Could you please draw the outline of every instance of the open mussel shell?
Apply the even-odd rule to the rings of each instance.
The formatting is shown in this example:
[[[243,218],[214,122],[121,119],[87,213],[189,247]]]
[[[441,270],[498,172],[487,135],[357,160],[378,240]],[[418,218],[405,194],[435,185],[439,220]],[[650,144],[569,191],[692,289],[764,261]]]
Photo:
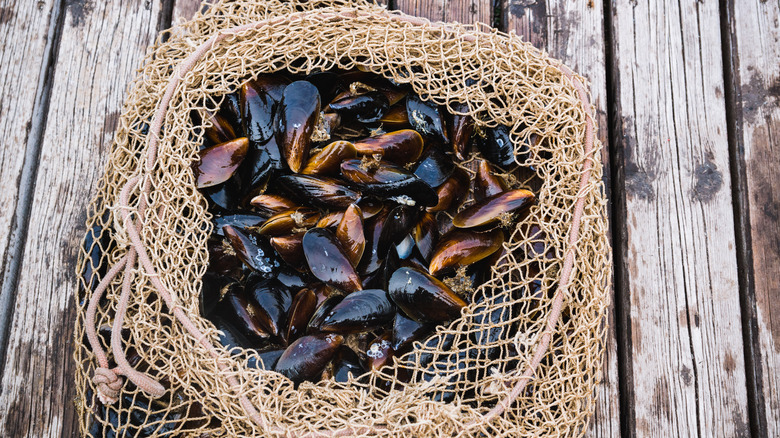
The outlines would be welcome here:
[[[274,134],[274,112],[276,105],[276,101],[260,86],[253,81],[249,81],[241,87],[240,96],[240,107],[244,125],[244,131],[249,141],[258,144],[266,143]]]
[[[461,266],[467,266],[487,257],[500,249],[504,241],[503,231],[497,229],[487,232],[480,232],[455,229],[442,237],[434,250],[429,269],[430,274],[435,276],[452,271]]]
[[[436,105],[430,102],[424,101],[414,94],[407,97],[407,112],[410,123],[415,130],[428,137],[444,143],[449,143],[446,124],[443,111]]]
[[[453,173],[455,166],[450,157],[443,153],[437,148],[433,147],[429,149],[427,156],[416,166],[414,174],[427,183],[430,187],[435,188],[443,184]]]
[[[408,129],[390,132],[373,137],[369,137],[356,142],[354,145],[357,152],[362,155],[371,155],[378,154],[382,156],[382,159],[399,165],[403,165],[417,161],[422,153],[424,144],[422,136],[418,132]]]
[[[365,368],[363,367],[359,358],[353,350],[345,345],[342,345],[338,350],[332,359],[333,363],[333,377],[335,381],[345,383],[351,378],[357,378],[366,372]]]
[[[290,169],[294,172],[299,172],[308,158],[312,134],[317,123],[320,112],[320,95],[315,86],[305,81],[297,81],[288,85],[285,89],[276,114],[275,132],[278,145]]]
[[[267,218],[279,213],[296,208],[298,204],[291,200],[280,195],[266,194],[261,194],[251,199],[250,203],[252,207],[254,207],[258,215]]]
[[[271,278],[275,277],[281,266],[281,262],[277,257],[275,252],[268,242],[267,242],[259,235],[251,231],[231,226],[223,226],[223,232],[228,239],[238,258],[251,269],[259,275],[265,278]]]
[[[357,152],[355,146],[351,143],[347,141],[335,141],[322,148],[311,156],[301,173],[307,175],[338,176],[340,171],[340,165],[343,160],[356,158]]]
[[[524,189],[518,189],[501,193],[484,199],[461,211],[453,217],[452,223],[455,227],[462,228],[470,228],[484,226],[499,221],[508,214],[516,210],[528,208],[533,204],[535,198],[532,192]]]
[[[325,332],[342,333],[356,333],[369,331],[380,328],[393,319],[395,312],[395,307],[389,300],[385,291],[380,289],[369,289],[355,292],[348,295],[329,312],[324,319],[320,329]]]
[[[393,199],[397,202],[423,206],[435,206],[438,202],[438,197],[435,190],[415,175],[402,167],[383,161],[366,164],[363,160],[357,159],[345,160],[341,165],[342,176],[357,185],[363,192],[381,197]]]
[[[286,235],[298,231],[312,227],[317,224],[320,218],[320,212],[314,209],[304,207],[300,207],[278,213],[266,220],[258,229],[258,233],[262,235],[277,236]]]
[[[450,138],[452,142],[452,148],[453,152],[458,159],[462,161],[466,160],[468,155],[471,137],[474,130],[474,121],[472,117],[467,115],[453,114],[450,126]],[[459,103],[454,106],[454,110],[459,113],[465,113],[470,109],[466,103]]]
[[[400,243],[405,239],[417,222],[418,209],[404,205],[398,205],[392,209],[384,227],[382,228],[377,248],[380,258],[384,258],[391,245],[396,245]]]
[[[412,230],[412,235],[415,243],[421,254],[425,260],[430,260],[435,246],[439,236],[438,226],[435,218],[433,214],[427,212],[422,214],[420,218],[414,226]]]
[[[407,317],[400,312],[395,315],[392,332],[392,348],[398,352],[404,351],[411,347],[412,343],[425,337],[433,330],[434,324],[430,323],[419,322]]]
[[[362,289],[360,278],[353,268],[349,258],[334,233],[327,228],[313,228],[304,234],[303,243],[304,253],[311,273],[320,280],[346,292],[351,292]]]
[[[390,106],[388,99],[384,94],[378,91],[373,91],[362,94],[345,96],[334,101],[329,104],[329,109],[337,112],[344,117],[353,119],[363,123],[372,123],[378,121],[387,111]]]
[[[229,291],[223,298],[220,303],[220,307],[216,312],[217,315],[229,322],[239,330],[239,332],[251,342],[261,342],[269,339],[271,335],[267,330],[260,322],[257,316],[258,310],[258,306],[253,302],[246,298],[240,289]]]
[[[275,280],[263,280],[247,287],[247,293],[257,306],[254,310],[254,315],[258,321],[274,339],[281,341],[285,335],[285,327],[292,302],[292,296],[289,290]]]
[[[278,359],[275,370],[296,383],[306,380],[312,380],[316,378],[330,361],[343,342],[343,336],[332,334],[318,334],[300,337],[293,342]]]
[[[433,212],[446,211],[453,207],[457,207],[468,192],[468,174],[462,169],[456,167],[450,177],[436,189],[438,197],[438,203],[434,206],[428,208],[428,211]]]
[[[317,307],[317,296],[310,288],[303,288],[293,298],[289,313],[289,317],[285,336],[285,340],[288,344],[304,334],[306,332],[307,326]]]
[[[366,351],[366,357],[367,367],[372,370],[378,370],[391,363],[394,352],[392,345],[392,334],[389,332],[385,332],[370,343]]]
[[[461,310],[467,303],[442,282],[421,270],[405,267],[396,271],[390,279],[388,292],[391,298],[403,311],[406,315],[419,322],[443,322],[459,317]]]
[[[304,270],[306,266],[306,262],[304,253],[302,241],[305,231],[301,231],[296,233],[285,236],[278,236],[270,238],[270,244],[287,264],[298,270]]]
[[[355,204],[351,204],[344,213],[336,229],[336,236],[347,254],[353,267],[357,267],[362,257],[366,243],[363,224],[363,214],[360,208]]]
[[[509,190],[508,184],[502,177],[498,175],[498,171],[485,160],[479,160],[477,171],[473,183],[473,191],[475,200],[480,201],[487,198]]]
[[[248,149],[248,140],[243,137],[212,146],[199,152],[199,160],[191,165],[196,181],[196,188],[202,188],[211,187],[225,182],[232,177],[245,157]]]
[[[276,183],[280,189],[284,190],[291,194],[294,198],[303,203],[321,208],[346,208],[351,204],[357,202],[361,199],[361,193],[348,187],[338,180],[326,177],[318,177],[307,175],[285,175],[276,179]]]

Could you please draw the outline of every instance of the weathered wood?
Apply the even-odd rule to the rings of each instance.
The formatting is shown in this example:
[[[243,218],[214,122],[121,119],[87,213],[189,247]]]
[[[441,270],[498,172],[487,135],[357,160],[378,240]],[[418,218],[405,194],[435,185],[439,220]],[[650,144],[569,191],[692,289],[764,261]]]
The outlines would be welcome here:
[[[645,2],[619,0],[614,2],[612,22],[617,135],[625,178],[624,191],[614,196],[625,196],[625,218],[618,218],[625,225],[624,266],[629,302],[630,362],[633,379],[628,435],[644,436],[749,436],[749,428],[731,195],[718,2],[702,2],[694,0]]]
[[[454,21],[466,24],[472,24],[478,22],[486,24],[491,24],[494,5],[494,0],[396,0],[395,4],[395,8],[408,14],[427,18],[433,21]]]
[[[546,50],[550,55],[560,60],[585,77],[590,81],[590,90],[599,128],[598,135],[603,145],[602,156],[606,189],[609,199],[609,146],[608,139],[606,77],[604,38],[603,1],[582,1],[552,0],[524,1],[510,0],[504,1],[502,27],[508,31],[517,33],[536,47]],[[610,307],[605,359],[603,366],[602,382],[597,388],[597,402],[594,416],[589,425],[589,436],[602,437],[613,437],[619,435],[620,430],[617,359],[615,332],[614,307]]]
[[[101,173],[129,81],[133,77],[146,48],[156,34],[161,10],[160,1],[148,2],[139,0],[130,2],[66,2],[62,25],[61,40],[55,65],[49,109],[47,114],[26,245],[19,277],[13,318],[10,330],[0,393],[0,436],[76,436],[73,381],[73,328],[75,317],[74,289],[76,284],[74,273],[77,249],[84,232],[85,206]]]
[[[732,9],[734,23],[731,29],[734,39],[732,49],[736,58],[734,80],[737,86],[737,104],[735,110],[739,128],[736,132],[737,150],[741,150],[747,185],[747,211],[742,211],[750,230],[747,250],[752,254],[752,288],[748,305],[755,306],[755,313],[757,350],[753,357],[758,382],[757,407],[757,435],[771,437],[780,435],[780,377],[777,371],[780,367],[780,306],[780,239],[780,171],[780,63],[780,10],[777,4],[758,0],[739,1]]]
[[[0,227],[3,232],[0,236],[0,358],[4,346],[7,324],[11,315],[15,280],[18,272],[18,258],[24,244],[25,229],[24,225],[32,189],[31,181],[34,174],[40,142],[40,133],[46,102],[46,71],[54,46],[56,22],[60,4],[53,0],[38,3],[7,0],[0,2],[0,40],[2,44],[0,63],[0,76],[2,83],[0,90],[0,136],[3,140],[0,151]]]
[[[189,20],[198,12],[208,7],[209,1],[207,0],[202,2],[199,0],[173,0],[172,24],[176,24],[180,22]]]

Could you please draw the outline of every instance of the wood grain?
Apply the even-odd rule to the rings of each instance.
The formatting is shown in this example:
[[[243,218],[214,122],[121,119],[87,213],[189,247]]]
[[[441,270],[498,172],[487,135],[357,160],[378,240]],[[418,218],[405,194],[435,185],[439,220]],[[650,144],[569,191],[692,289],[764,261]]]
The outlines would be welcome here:
[[[50,102],[47,115],[25,249],[23,256],[12,323],[10,330],[0,391],[0,436],[19,437],[76,436],[73,382],[73,322],[75,318],[74,288],[76,284],[74,273],[77,248],[84,233],[85,209],[103,167],[129,81],[133,78],[147,47],[156,35],[161,6],[159,1],[138,0],[118,2],[68,1],[65,8],[58,56],[55,65]]]
[[[645,2],[618,0],[613,3],[612,25],[617,113],[625,192],[625,225],[624,262],[629,296],[630,364],[633,377],[631,418],[627,418],[630,436],[749,436],[749,427],[731,194],[718,3],[692,0]]]
[[[752,254],[753,282],[756,312],[758,351],[753,359],[758,369],[759,390],[758,403],[763,402],[763,408],[757,411],[766,418],[759,418],[761,435],[771,437],[780,435],[780,377],[777,372],[780,366],[780,308],[780,223],[780,103],[780,7],[770,2],[751,0],[738,2],[738,7],[734,8],[734,26],[737,60],[735,76],[738,92],[737,116],[741,127],[737,132],[737,143],[744,152],[744,162],[747,185],[748,221],[751,236],[749,249]]]
[[[492,14],[494,5],[493,0],[396,0],[395,4],[395,8],[408,14],[417,16],[427,18],[433,21],[454,21],[466,24],[473,24],[477,22],[488,24],[492,24]]]
[[[598,135],[603,145],[602,154],[606,190],[609,199],[609,156],[608,129],[606,107],[607,103],[603,8],[602,0],[594,1],[540,0],[533,2],[520,2],[516,0],[503,2],[503,26],[507,31],[516,33],[539,48],[546,50],[551,56],[560,60],[590,81],[590,89],[599,127]],[[613,437],[620,434],[620,412],[618,400],[618,378],[615,333],[614,306],[609,311],[605,361],[603,365],[602,383],[597,387],[597,402],[594,416],[590,422],[588,435],[595,437]]]
[[[199,0],[173,0],[172,24],[176,24],[180,22],[189,20],[199,11],[208,7],[208,4],[213,2],[207,0],[202,2]]]

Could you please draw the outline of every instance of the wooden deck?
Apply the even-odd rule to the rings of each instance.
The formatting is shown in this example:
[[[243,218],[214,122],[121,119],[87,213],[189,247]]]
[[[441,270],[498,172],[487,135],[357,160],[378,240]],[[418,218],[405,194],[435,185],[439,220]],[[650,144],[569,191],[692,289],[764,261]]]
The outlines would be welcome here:
[[[780,170],[780,4],[775,0],[500,0],[391,0],[389,7],[432,19],[487,23],[522,35],[589,78],[598,115],[610,209],[615,261],[615,286],[603,380],[588,436],[780,437]],[[193,0],[94,1],[90,0],[0,0],[0,30],[2,49],[0,100],[0,264],[0,437],[75,436],[73,378],[74,269],[77,247],[84,233],[85,207],[102,170],[126,89],[150,41],[173,20],[189,17],[200,6]]]

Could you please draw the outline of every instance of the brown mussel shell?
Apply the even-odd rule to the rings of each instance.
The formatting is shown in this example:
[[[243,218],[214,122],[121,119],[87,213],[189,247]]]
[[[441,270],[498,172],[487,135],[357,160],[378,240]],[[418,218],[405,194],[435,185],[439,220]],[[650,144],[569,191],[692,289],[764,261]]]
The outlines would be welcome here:
[[[357,202],[361,199],[361,193],[350,188],[338,180],[326,177],[318,177],[307,175],[285,175],[277,178],[276,183],[280,188],[287,191],[295,198],[303,203],[321,208],[346,208],[351,204]]]
[[[442,237],[434,250],[429,269],[430,274],[436,276],[454,270],[459,267],[469,265],[487,257],[500,249],[504,241],[504,233],[499,229],[495,229],[489,232],[479,232],[455,229]]]
[[[397,201],[406,203],[410,205],[432,206],[438,204],[438,198],[434,189],[412,173],[401,167],[382,161],[367,165],[362,159],[345,160],[341,165],[342,176],[360,187],[363,192],[381,197],[388,197]]]
[[[296,173],[300,171],[303,165],[308,159],[311,137],[320,115],[320,95],[315,86],[305,81],[297,81],[288,85],[284,90],[276,115],[275,130],[277,143],[290,169]]]
[[[379,121],[384,126],[392,129],[410,126],[405,102],[401,102],[391,107]]]
[[[309,322],[317,307],[317,297],[311,289],[305,288],[299,291],[293,298],[289,313],[289,319],[287,324],[287,328],[284,340],[288,343],[293,341],[305,333]]]
[[[422,215],[412,230],[412,235],[414,239],[415,243],[421,254],[426,261],[430,259],[439,236],[436,220],[433,214],[427,212],[422,214]]]
[[[523,189],[518,189],[505,192],[486,198],[463,210],[454,216],[452,222],[455,227],[462,228],[470,228],[484,226],[500,220],[502,216],[513,211],[530,207],[535,200],[534,194],[530,191]]]
[[[212,126],[205,128],[204,135],[212,144],[217,144],[230,141],[237,137],[235,129],[227,118],[222,114],[217,113],[215,114],[209,114],[207,111],[207,118],[212,124]]]
[[[341,333],[345,334],[365,332],[380,328],[393,319],[395,312],[395,307],[389,300],[385,291],[380,289],[368,289],[355,292],[348,295],[329,312],[324,319],[320,329],[325,332]]]
[[[340,165],[343,160],[356,158],[357,154],[355,146],[351,143],[347,141],[335,141],[324,147],[311,156],[301,173],[307,175],[338,176],[340,171]]]
[[[237,293],[239,291],[232,291],[227,293],[220,303],[220,308],[217,312],[218,316],[231,323],[245,337],[251,342],[260,342],[268,339],[270,334],[260,322],[257,316],[258,309],[256,304],[248,300],[243,294]]]
[[[300,207],[290,210],[284,211],[268,218],[258,229],[258,233],[262,235],[278,236],[288,234],[315,226],[320,218],[320,213],[316,210],[310,208]]]
[[[241,87],[240,98],[239,100],[240,104],[241,114],[244,121],[244,131],[249,141],[258,144],[266,143],[274,134],[274,127],[273,120],[276,103],[274,99],[266,93],[262,87],[251,81],[246,83]]]
[[[298,204],[291,200],[280,195],[266,194],[261,194],[251,199],[250,203],[255,209],[258,214],[266,218],[282,212],[296,208]]]
[[[232,177],[245,157],[248,149],[248,139],[243,137],[212,146],[199,152],[199,160],[191,165],[196,181],[196,188],[202,188],[211,187],[225,182]]]
[[[368,138],[355,142],[354,146],[358,154],[365,155],[371,155],[378,154],[382,156],[382,159],[399,165],[403,165],[417,161],[420,157],[422,153],[424,144],[422,136],[418,132],[408,129],[391,132]]]
[[[392,334],[388,332],[376,338],[369,346],[366,352],[368,368],[372,370],[378,370],[392,363],[392,358],[394,355],[394,351],[392,347]]]
[[[269,240],[271,245],[285,262],[292,267],[298,270],[304,270],[306,266],[305,254],[304,256],[302,241],[305,231],[301,231],[290,235],[273,237]]]
[[[327,228],[313,228],[304,234],[303,243],[304,253],[311,273],[320,280],[346,292],[353,292],[362,289],[360,278],[353,268],[349,258],[334,233]]]
[[[251,231],[231,226],[224,226],[222,230],[228,239],[236,254],[241,261],[259,275],[265,278],[274,278],[281,266],[281,261],[277,258],[274,249],[261,236]]]
[[[405,267],[397,270],[390,278],[388,292],[393,301],[406,315],[419,322],[442,322],[454,319],[460,316],[461,309],[468,304],[442,282],[421,270]]]
[[[455,206],[458,206],[468,191],[468,174],[460,168],[456,167],[450,177],[436,189],[439,201],[436,205],[427,209],[430,212],[446,211]]]
[[[362,213],[361,209],[356,204],[351,204],[344,213],[340,222],[336,230],[336,236],[341,243],[348,256],[353,267],[356,267],[361,259],[364,251],[366,242],[364,232]]]
[[[286,349],[277,362],[275,370],[296,383],[316,378],[330,361],[339,347],[343,342],[343,336],[331,334],[318,334],[300,337],[296,340]]]
[[[476,176],[473,181],[473,187],[474,197],[477,202],[487,198],[509,190],[509,186],[503,178],[497,174],[499,172],[485,160],[479,160]]]
[[[465,161],[468,155],[468,151],[472,134],[474,131],[474,121],[472,117],[467,115],[453,114],[450,129],[450,138],[452,142],[452,150],[456,157],[461,161]],[[459,103],[454,106],[455,113],[465,113],[470,109],[466,103]]]
[[[247,288],[247,294],[256,305],[253,311],[258,322],[278,341],[282,341],[285,334],[284,328],[288,318],[288,313],[292,303],[292,296],[289,290],[275,280],[264,280],[252,285]]]

